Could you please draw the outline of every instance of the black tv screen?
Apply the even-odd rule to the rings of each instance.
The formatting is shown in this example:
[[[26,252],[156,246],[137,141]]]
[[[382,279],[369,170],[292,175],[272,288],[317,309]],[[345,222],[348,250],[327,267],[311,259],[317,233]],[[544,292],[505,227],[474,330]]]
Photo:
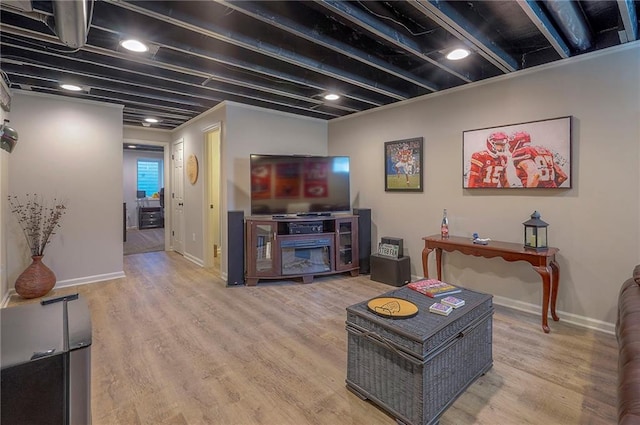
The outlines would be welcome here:
[[[251,215],[259,215],[300,214],[341,212],[350,211],[350,187],[349,156],[309,156],[287,155],[266,155],[252,154],[250,158],[251,180]]]

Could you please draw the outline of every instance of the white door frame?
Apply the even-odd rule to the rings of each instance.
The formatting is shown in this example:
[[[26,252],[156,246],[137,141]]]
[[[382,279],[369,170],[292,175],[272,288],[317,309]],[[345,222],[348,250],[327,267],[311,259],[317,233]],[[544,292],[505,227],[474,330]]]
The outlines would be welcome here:
[[[184,254],[185,240],[184,198],[184,139],[181,138],[171,143],[171,182],[172,180],[171,192],[169,196],[169,201],[171,206],[172,216],[170,231],[171,243],[172,249],[180,254]],[[178,144],[182,144],[182,160],[181,176],[176,175],[175,165],[176,159],[174,153],[175,148]],[[176,203],[177,201],[175,197],[177,192],[183,198],[179,201],[182,205],[178,211]],[[177,242],[175,238],[176,232],[182,240]],[[165,206],[167,202],[167,195],[165,192]]]
[[[171,170],[172,166],[171,159],[171,145],[166,142],[162,142],[138,139],[124,138],[123,140],[123,144],[135,144],[155,146],[162,146],[164,158],[163,163],[163,177],[164,175],[163,183],[165,190],[165,197],[164,220],[165,224],[164,231],[164,250],[166,251],[170,250],[171,245],[170,230],[168,224],[171,223],[171,208],[167,208],[166,200],[169,199],[166,195],[171,193]]]
[[[222,231],[221,226],[222,220],[220,207],[221,185],[221,175],[220,170],[221,162],[220,158],[221,152],[221,124],[219,122],[203,129],[204,147],[204,165],[205,171],[203,212],[204,222],[204,267],[211,267],[214,262],[214,257],[220,253],[214,251],[214,245],[219,251],[222,245],[221,238]],[[212,143],[209,139],[209,134],[213,132],[218,132],[218,138],[217,143]],[[217,196],[213,194],[217,185]],[[217,157],[217,164],[212,163]],[[212,152],[214,148],[218,152]],[[217,232],[217,238],[213,235]]]

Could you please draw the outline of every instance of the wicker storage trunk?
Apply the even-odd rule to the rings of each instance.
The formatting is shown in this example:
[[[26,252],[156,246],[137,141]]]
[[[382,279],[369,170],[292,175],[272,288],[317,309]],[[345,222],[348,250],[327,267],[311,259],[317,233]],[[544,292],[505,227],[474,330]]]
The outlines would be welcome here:
[[[465,301],[465,306],[456,309],[447,317],[428,312],[428,308],[435,300],[406,287],[380,295],[406,299],[416,304],[420,310],[417,315],[408,319],[391,319],[378,316],[367,309],[367,301],[347,307],[348,356],[347,387],[364,399],[369,399],[393,415],[398,422],[413,425],[437,424],[440,417],[462,392],[480,376],[492,367],[492,319],[493,313],[492,296],[468,290],[453,295]]]

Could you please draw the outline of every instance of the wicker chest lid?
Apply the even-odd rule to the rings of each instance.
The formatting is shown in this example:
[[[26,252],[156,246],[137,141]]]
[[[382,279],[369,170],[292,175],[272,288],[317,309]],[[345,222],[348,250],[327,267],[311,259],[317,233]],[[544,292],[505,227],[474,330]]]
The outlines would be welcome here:
[[[429,312],[429,307],[439,299],[426,296],[405,286],[401,288],[379,295],[383,297],[395,297],[408,300],[418,306],[419,311],[416,316],[406,319],[394,319],[381,317],[368,310],[367,306],[368,300],[347,307],[347,325],[355,328],[363,332],[372,333],[394,347],[407,353],[419,359],[424,359],[434,350],[451,339],[457,337],[480,320],[493,313],[492,295],[477,292],[461,288],[462,292],[454,294],[455,297],[465,300],[465,305],[452,311],[448,316],[443,316]]]

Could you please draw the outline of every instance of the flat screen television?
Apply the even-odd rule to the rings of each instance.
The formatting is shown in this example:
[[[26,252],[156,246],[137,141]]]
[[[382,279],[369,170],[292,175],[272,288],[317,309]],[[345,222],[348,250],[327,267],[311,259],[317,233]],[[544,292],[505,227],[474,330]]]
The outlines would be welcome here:
[[[287,214],[310,215],[325,215],[334,212],[350,212],[350,181],[349,156],[310,156],[288,155],[273,155],[251,154],[250,158],[251,180],[251,215],[276,215]]]

